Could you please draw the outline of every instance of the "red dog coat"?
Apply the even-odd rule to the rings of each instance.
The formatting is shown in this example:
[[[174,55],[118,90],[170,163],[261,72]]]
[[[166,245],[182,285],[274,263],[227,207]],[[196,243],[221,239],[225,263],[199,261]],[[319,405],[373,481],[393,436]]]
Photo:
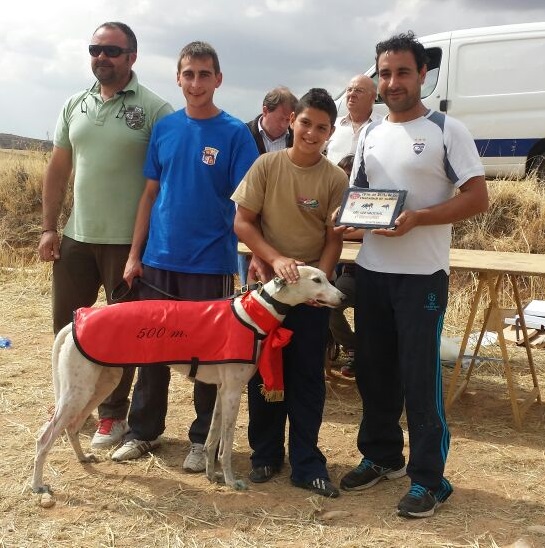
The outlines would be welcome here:
[[[259,341],[263,340],[260,356],[257,365],[264,382],[262,391],[268,401],[283,400],[282,347],[289,343],[292,332],[280,326],[280,322],[248,292],[242,298],[241,304],[250,317],[267,335],[260,335],[254,327],[244,322],[235,312],[232,300],[197,301],[151,300],[120,303],[98,308],[81,308],[75,311],[73,325],[73,338],[80,352],[91,361],[106,366],[140,366],[180,364],[255,363]]]

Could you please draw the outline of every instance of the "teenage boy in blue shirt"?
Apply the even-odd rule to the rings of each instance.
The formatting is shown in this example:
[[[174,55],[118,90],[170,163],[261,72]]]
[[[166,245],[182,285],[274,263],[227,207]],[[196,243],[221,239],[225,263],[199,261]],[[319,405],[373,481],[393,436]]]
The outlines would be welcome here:
[[[163,119],[153,132],[144,169],[147,182],[138,210],[132,244],[123,278],[131,285],[135,277],[142,277],[164,292],[182,299],[202,300],[226,297],[233,292],[233,274],[236,270],[237,244],[233,229],[234,205],[228,198],[258,155],[254,139],[244,123],[218,108],[214,103],[214,92],[223,83],[218,57],[213,47],[204,42],[192,42],[182,49],[178,61],[177,80],[186,100],[186,107]],[[165,427],[170,369],[166,366],[140,367],[128,419],[130,430],[126,435],[124,445],[111,456],[117,461],[137,458],[158,446]],[[216,386],[195,381],[194,402],[197,416],[189,429],[190,451],[183,464],[184,471],[200,472],[205,469],[204,443],[208,434],[216,396]],[[165,299],[165,295],[136,283],[133,290],[137,299]]]

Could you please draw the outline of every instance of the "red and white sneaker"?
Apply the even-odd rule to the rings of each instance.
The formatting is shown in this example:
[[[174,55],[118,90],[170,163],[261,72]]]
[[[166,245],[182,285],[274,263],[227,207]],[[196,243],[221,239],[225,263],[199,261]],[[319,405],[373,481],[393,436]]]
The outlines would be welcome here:
[[[126,420],[109,418],[103,418],[98,420],[98,427],[92,439],[91,444],[92,448],[109,448],[116,445],[122,441],[124,434],[128,432],[129,428]]]

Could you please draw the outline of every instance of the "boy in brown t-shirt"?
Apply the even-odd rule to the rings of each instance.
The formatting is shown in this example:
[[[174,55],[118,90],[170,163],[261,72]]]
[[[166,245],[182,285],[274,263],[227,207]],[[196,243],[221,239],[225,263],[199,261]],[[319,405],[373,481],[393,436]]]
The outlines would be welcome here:
[[[294,132],[294,147],[278,152],[273,152],[259,156],[231,198],[238,204],[235,220],[235,231],[239,239],[249,247],[254,255],[249,270],[249,277],[267,281],[276,275],[294,283],[298,276],[297,265],[307,264],[322,269],[331,279],[342,249],[342,236],[333,232],[332,213],[340,205],[347,182],[345,173],[320,154],[323,146],[333,132],[337,111],[334,101],[325,90],[314,88],[302,97],[292,115],[290,124]],[[285,396],[284,402],[266,402],[258,386],[263,383],[258,372],[249,383],[248,390],[250,420],[248,431],[250,445],[253,451],[250,480],[259,483],[267,481],[280,471],[285,457],[285,424],[289,417],[289,458],[292,472],[291,480],[294,485],[328,497],[338,497],[339,491],[329,480],[325,458],[317,446],[325,399],[324,361],[328,329],[329,309],[304,304],[291,309],[283,324],[293,331],[292,341],[283,352]]]

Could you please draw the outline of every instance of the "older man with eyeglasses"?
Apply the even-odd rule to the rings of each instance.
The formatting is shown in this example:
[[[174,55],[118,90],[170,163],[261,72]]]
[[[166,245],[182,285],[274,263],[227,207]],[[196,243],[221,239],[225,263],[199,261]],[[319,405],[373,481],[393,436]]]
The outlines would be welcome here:
[[[327,156],[329,160],[336,164],[347,155],[355,153],[359,137],[362,129],[368,122],[373,121],[378,117],[373,115],[373,107],[376,97],[376,86],[372,79],[365,75],[360,74],[353,77],[350,81],[347,87],[345,96],[348,114],[342,117],[337,118],[335,125],[335,131],[328,143],[327,148]]]
[[[91,67],[97,81],[87,90],[78,92],[67,100],[57,122],[52,155],[45,174],[43,186],[43,223],[38,252],[42,261],[53,261],[53,328],[55,333],[72,321],[73,309],[94,305],[102,285],[109,303],[113,288],[121,281],[130,248],[137,207],[145,184],[143,168],[148,143],[154,123],[173,111],[170,104],[139,83],[132,68],[137,58],[137,40],[132,30],[123,22],[105,22],[94,31],[89,48]],[[99,408],[99,425],[92,441],[93,447],[108,447],[118,444],[127,429],[126,416],[135,368],[125,368],[120,384]],[[58,233],[60,216],[69,180],[74,177],[74,203],[61,240]]]

